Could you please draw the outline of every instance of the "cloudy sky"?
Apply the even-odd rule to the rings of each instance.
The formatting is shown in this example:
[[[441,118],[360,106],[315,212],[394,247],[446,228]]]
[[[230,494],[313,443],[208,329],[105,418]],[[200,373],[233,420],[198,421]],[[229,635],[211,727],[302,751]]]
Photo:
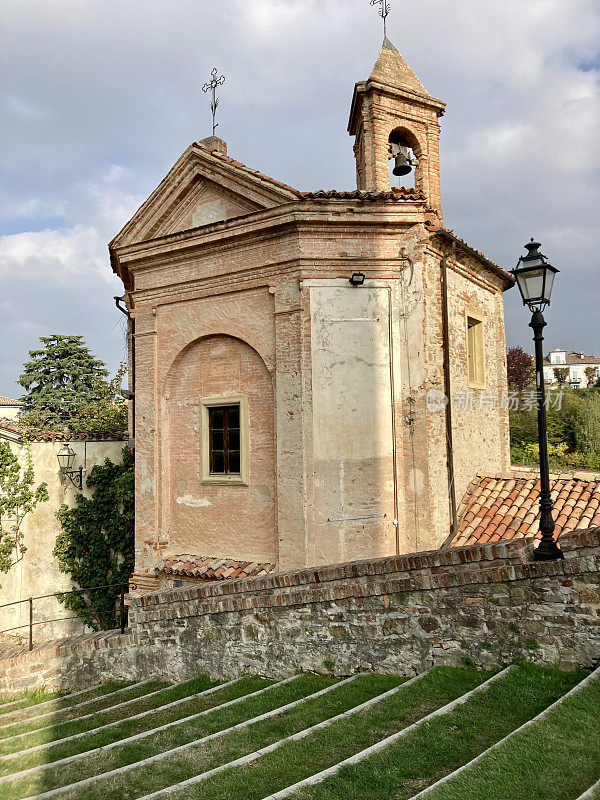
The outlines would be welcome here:
[[[366,0],[4,0],[0,7],[2,135],[0,217],[0,394],[15,396],[22,392],[14,383],[28,352],[41,336],[56,333],[82,333],[93,351],[114,370],[124,355],[122,318],[111,299],[122,290],[109,268],[107,244],[191,142],[211,134],[208,101],[201,89],[214,65],[228,77],[221,91],[218,134],[228,141],[230,155],[300,189],[353,187],[354,181],[352,142],[345,130],[354,81],[367,78],[381,44],[381,19]],[[600,354],[599,128],[600,6],[596,0],[392,0],[387,33],[432,94],[448,102],[441,139],[442,195],[446,225],[500,264],[512,267],[530,235],[540,238],[545,253],[561,271],[548,315],[547,350],[557,346]],[[528,318],[514,289],[505,296],[508,342],[529,347]]]

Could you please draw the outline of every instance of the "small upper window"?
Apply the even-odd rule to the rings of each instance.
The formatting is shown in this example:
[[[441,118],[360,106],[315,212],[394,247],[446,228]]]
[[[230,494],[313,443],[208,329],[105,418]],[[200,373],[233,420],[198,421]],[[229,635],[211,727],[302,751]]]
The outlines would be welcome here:
[[[240,404],[235,405],[208,407],[209,425],[209,457],[210,467],[209,471],[211,475],[241,475],[241,448],[240,425]]]
[[[483,320],[467,315],[467,355],[468,381],[469,385],[476,387],[481,387],[485,385],[484,354]]]

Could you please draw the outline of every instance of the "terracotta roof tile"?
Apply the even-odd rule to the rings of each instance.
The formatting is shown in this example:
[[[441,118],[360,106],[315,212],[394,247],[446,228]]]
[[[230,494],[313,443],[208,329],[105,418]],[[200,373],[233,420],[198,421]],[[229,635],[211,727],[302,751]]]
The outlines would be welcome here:
[[[78,433],[55,431],[36,431],[28,433],[28,439],[35,442],[48,441],[103,441],[126,440],[128,437],[128,431],[119,431],[102,433],[96,432],[82,432]],[[9,432],[20,435],[24,434],[25,428],[16,421],[4,418],[0,418],[0,428]]]
[[[253,577],[259,575],[264,575],[274,571],[276,565],[269,563],[261,563],[230,559],[196,556],[197,557],[181,556],[164,560],[156,569],[156,572],[168,575],[205,580],[223,580],[241,577]]]
[[[0,407],[5,406],[19,406],[19,407],[23,405],[22,401],[13,399],[0,395]]]
[[[461,505],[461,523],[458,531],[451,546],[462,546],[525,536],[539,536],[539,511],[538,502],[540,489],[539,478],[530,475],[515,477],[500,477],[480,476],[469,485]],[[551,494],[554,499],[554,515],[557,536],[564,532],[596,525],[600,520],[600,475],[590,474],[589,478],[566,476],[554,477],[551,481]]]
[[[414,188],[401,186],[403,187],[393,187],[387,191],[374,191],[352,190],[347,191],[333,190],[318,190],[303,192],[299,194],[305,199],[349,199],[372,200],[400,200],[427,201],[424,193]]]

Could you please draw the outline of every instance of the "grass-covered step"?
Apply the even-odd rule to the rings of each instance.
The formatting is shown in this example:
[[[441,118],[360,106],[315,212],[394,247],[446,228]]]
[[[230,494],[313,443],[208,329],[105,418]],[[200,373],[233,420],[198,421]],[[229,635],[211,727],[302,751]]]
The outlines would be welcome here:
[[[600,780],[599,780],[581,795],[576,800],[600,800]]]
[[[131,709],[138,705],[142,707],[151,707],[161,703],[163,692],[170,690],[171,686],[167,681],[146,681],[121,690],[127,694],[118,696],[116,692],[101,698],[94,702],[95,707],[82,709],[74,708],[61,710],[42,715],[38,718],[15,721],[0,730],[0,752],[4,752],[5,742],[10,741],[10,749],[17,746],[33,732],[42,732],[48,730],[54,730],[62,724],[67,724],[73,720],[80,721],[88,720],[92,725],[94,719],[103,713],[117,714],[122,718],[128,716]]]
[[[73,733],[69,736],[0,757],[0,770],[2,775],[18,772],[79,755],[101,747],[111,748],[114,744],[128,740],[133,736],[140,737],[153,736],[157,729],[175,728],[181,725],[192,725],[190,736],[194,739],[199,719],[217,708],[222,711],[246,702],[249,698],[256,698],[276,687],[273,681],[253,676],[248,676],[222,684],[218,684],[189,697],[183,702],[174,701],[158,708],[136,714],[124,720],[119,720],[91,730],[85,730]],[[198,676],[198,684],[212,682],[207,677]],[[248,712],[240,710],[240,716]]]
[[[481,755],[459,772],[450,776],[416,797],[431,800],[495,800],[499,797],[508,800],[575,800],[600,778],[600,668],[537,717],[527,723]]]
[[[259,798],[273,800],[289,796],[293,800],[350,800],[359,797],[363,800],[407,800],[486,750],[528,720],[537,715],[584,678],[587,673],[581,670],[566,673],[554,668],[544,668],[526,664],[514,664],[509,671],[493,682],[482,692],[444,714],[424,720],[400,738],[379,742],[376,752],[365,751],[355,756],[355,763],[338,763],[332,774],[318,776],[318,769],[300,779],[319,780],[313,785],[298,786],[288,779],[287,787],[274,786],[273,790],[255,794],[242,789],[241,781],[233,784],[234,775],[229,775],[229,785],[225,784],[204,794],[205,800],[229,797],[228,800]],[[288,751],[288,759],[295,763],[301,755],[299,751]],[[187,792],[185,800],[201,797],[199,793]],[[259,763],[256,768],[262,771],[268,765]],[[510,800],[498,793],[497,800]],[[536,795],[527,800],[539,800]],[[244,780],[249,781],[248,769]],[[220,780],[228,779],[226,773]]]
[[[41,688],[36,689],[17,695],[13,695],[0,701],[0,720],[5,713],[31,706],[40,706],[46,703],[61,698],[71,698],[81,696],[88,692],[101,688],[101,685],[96,685],[91,687],[71,693],[51,692]]]
[[[100,708],[113,704],[131,695],[131,691],[137,687],[143,687],[151,681],[145,681],[136,683],[121,681],[83,690],[73,695],[62,696],[55,699],[9,712],[0,717],[0,736],[2,736],[5,728],[11,727],[17,723],[28,723],[44,719],[55,718],[56,714],[76,710],[80,713],[85,713],[81,710],[88,708],[93,705]]]
[[[385,689],[391,680],[381,682],[381,686],[360,686],[353,692],[344,690],[361,680],[361,676],[340,681],[317,675],[304,675],[272,686],[270,690],[224,709],[220,707],[202,719],[204,730],[202,744],[212,743],[210,751],[193,743],[198,739],[198,729],[187,732],[184,742],[193,734],[192,744],[181,743],[181,732],[175,727],[132,742],[124,742],[108,751],[102,750],[90,753],[83,761],[79,759],[55,767],[51,765],[43,771],[13,780],[6,797],[21,797],[34,791],[41,797],[52,797],[53,793],[42,793],[50,787],[73,784],[59,796],[68,797],[105,798],[108,785],[115,791],[118,787],[124,796],[135,796],[136,787],[144,787],[149,777],[159,769],[167,786],[170,782],[169,777],[173,770],[196,771],[199,758],[204,763],[210,759],[219,763],[222,758],[244,746],[243,732],[257,726],[256,718],[262,718],[265,728],[261,734],[277,738],[281,719],[302,707],[310,706],[309,714],[325,714],[328,708],[340,708]],[[235,732],[241,737],[235,746],[230,743]],[[303,725],[303,717],[299,715],[295,725]],[[238,723],[241,711],[247,719]],[[246,746],[253,747],[250,735]],[[114,770],[114,776],[102,774]],[[399,679],[395,678],[391,682],[398,684]],[[328,697],[336,695],[329,703]]]
[[[234,775],[233,782],[241,781],[238,788],[244,787],[240,797],[262,797],[265,788],[278,781],[282,786],[295,769],[304,770],[312,774],[322,762],[336,763],[346,754],[362,748],[384,736],[391,730],[396,730],[480,684],[487,677],[474,670],[449,670],[442,668],[393,689],[377,702],[368,701],[369,708],[349,710],[311,725],[305,719],[300,730],[287,737],[283,734],[276,742],[262,746],[260,738],[254,742],[254,750],[244,753],[248,748],[234,748],[226,754],[221,752],[215,761],[201,761],[203,749],[198,752],[195,763],[188,763],[186,770],[197,773],[182,781],[181,765],[166,774],[162,768],[146,776],[144,784],[138,784],[132,794],[123,794],[120,786],[108,782],[103,797],[112,800],[169,795],[179,798],[221,796],[230,800],[232,785],[228,781]],[[290,763],[281,753],[295,745],[301,748],[303,764]],[[381,680],[380,676],[366,676],[366,686],[371,681]],[[243,760],[243,768],[232,768],[239,758]],[[283,765],[285,777],[278,773]],[[267,766],[264,772],[260,767],[263,763]],[[167,780],[171,787],[165,791]],[[270,768],[276,765],[274,774]],[[218,759],[219,765],[212,766]]]

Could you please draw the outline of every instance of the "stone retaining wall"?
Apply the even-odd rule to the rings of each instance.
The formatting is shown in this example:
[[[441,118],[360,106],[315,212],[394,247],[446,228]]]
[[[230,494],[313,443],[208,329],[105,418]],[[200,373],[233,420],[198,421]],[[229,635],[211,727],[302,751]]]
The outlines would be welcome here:
[[[131,630],[122,637],[114,632],[78,637],[8,659],[0,668],[0,693],[37,685],[65,689],[112,678],[145,678],[156,675],[180,680],[202,671],[218,677],[231,677],[247,672],[282,678],[300,670],[328,671],[340,675],[362,670],[415,674],[435,664],[474,663],[486,668],[521,655],[539,662],[592,666],[600,657],[600,528],[564,534],[560,540],[566,558],[555,562],[532,562],[532,541],[523,540],[386,558],[269,575],[264,577],[160,591],[131,600]]]

